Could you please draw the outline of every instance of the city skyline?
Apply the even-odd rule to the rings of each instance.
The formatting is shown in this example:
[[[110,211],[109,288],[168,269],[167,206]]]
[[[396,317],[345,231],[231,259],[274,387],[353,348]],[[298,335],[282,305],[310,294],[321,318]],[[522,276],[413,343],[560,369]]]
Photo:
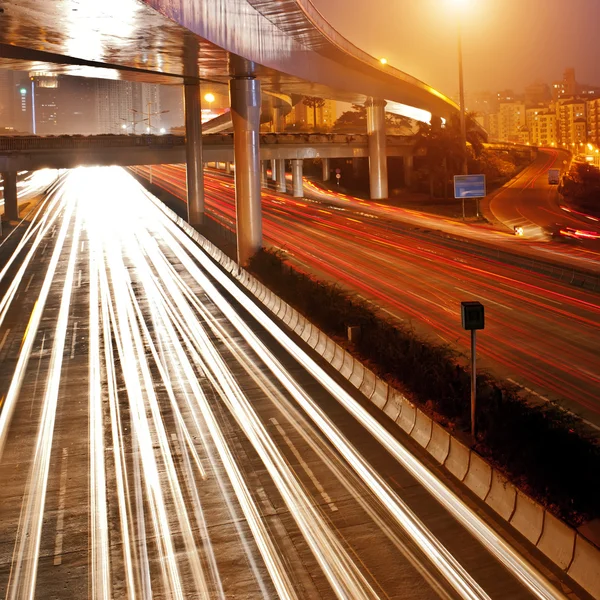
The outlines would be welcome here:
[[[550,82],[561,79],[565,67],[575,67],[580,82],[588,84],[600,83],[600,64],[586,47],[585,40],[591,40],[600,19],[600,3],[595,0],[572,0],[567,9],[561,0],[530,0],[526,3],[516,0],[471,0],[471,8],[463,24],[463,52],[466,89],[470,91],[498,90],[508,88],[520,90],[536,81]],[[377,57],[385,57],[391,65],[423,81],[449,96],[454,96],[458,88],[456,35],[456,25],[450,0],[397,0],[393,3],[383,0],[373,0],[368,3],[357,0],[313,0],[314,5],[335,28],[355,45]]]

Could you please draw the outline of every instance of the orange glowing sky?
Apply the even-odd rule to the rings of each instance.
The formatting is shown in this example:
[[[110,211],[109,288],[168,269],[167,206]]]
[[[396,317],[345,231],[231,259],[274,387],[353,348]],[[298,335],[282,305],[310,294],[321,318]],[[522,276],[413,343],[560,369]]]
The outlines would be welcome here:
[[[463,49],[466,89],[473,91],[512,89],[519,91],[536,80],[550,83],[561,78],[565,67],[575,67],[578,82],[600,85],[600,62],[597,58],[597,30],[600,23],[600,0],[471,0],[472,7],[465,19],[463,30]],[[361,48],[378,57],[385,56],[391,64],[428,83],[446,94],[454,95],[457,89],[456,26],[449,0],[311,0],[337,30]]]

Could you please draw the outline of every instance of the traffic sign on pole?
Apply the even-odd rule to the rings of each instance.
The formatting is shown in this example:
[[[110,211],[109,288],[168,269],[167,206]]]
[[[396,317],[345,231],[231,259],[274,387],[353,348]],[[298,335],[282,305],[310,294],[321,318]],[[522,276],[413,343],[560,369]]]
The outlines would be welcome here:
[[[454,176],[454,190],[455,198],[459,199],[470,198],[481,198],[486,196],[486,180],[485,175],[481,174],[482,175],[458,175]]]

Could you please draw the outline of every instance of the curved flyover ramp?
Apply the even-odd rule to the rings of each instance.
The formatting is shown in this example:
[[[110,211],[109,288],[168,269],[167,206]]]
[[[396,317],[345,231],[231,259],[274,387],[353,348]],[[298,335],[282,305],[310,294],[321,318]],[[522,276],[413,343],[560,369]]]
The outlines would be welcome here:
[[[233,53],[255,62],[263,90],[275,94],[315,95],[348,102],[363,103],[370,96],[388,101],[387,110],[423,119],[431,112],[446,117],[458,108],[453,102],[426,84],[366,54],[336,32],[308,0],[102,0],[3,0],[0,18],[0,67],[47,74],[60,73],[112,78],[123,78],[166,84],[180,84],[183,77],[211,82],[211,87],[228,84],[228,56]],[[406,107],[413,107],[425,112],[410,110]]]

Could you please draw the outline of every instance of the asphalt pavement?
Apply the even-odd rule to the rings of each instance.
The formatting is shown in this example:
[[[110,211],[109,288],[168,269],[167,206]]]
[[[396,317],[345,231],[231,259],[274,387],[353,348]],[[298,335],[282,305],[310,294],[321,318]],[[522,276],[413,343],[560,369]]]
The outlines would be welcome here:
[[[460,328],[460,301],[479,300],[486,306],[487,325],[478,338],[479,364],[499,378],[520,387],[536,401],[555,401],[582,417],[594,428],[600,428],[600,375],[597,358],[600,353],[600,308],[597,294],[497,260],[483,258],[470,252],[468,246],[458,247],[455,241],[423,233],[423,228],[412,231],[401,218],[389,219],[386,213],[373,213],[372,203],[354,200],[342,195],[330,201],[323,193],[319,199],[296,199],[270,191],[263,191],[264,238],[269,244],[285,250],[289,258],[304,269],[322,278],[344,285],[423,334],[452,345],[468,357],[471,338]],[[205,175],[207,209],[227,227],[234,228],[233,180],[230,176],[212,171]],[[153,167],[154,180],[179,197],[185,197],[185,173],[178,165]],[[538,242],[550,252],[558,245]],[[598,255],[586,250],[596,260]]]
[[[76,169],[45,199],[12,258],[2,254],[0,331],[0,595],[9,598],[403,598],[573,598],[566,581],[521,540],[499,536],[480,522],[481,511],[468,496],[463,502],[474,528],[467,528],[427,491],[424,480],[442,483],[442,498],[462,503],[452,482],[394,427],[389,444],[411,450],[422,463],[410,474],[370,432],[386,421],[349,389],[341,395],[355,407],[350,414],[341,401],[332,373],[316,377],[311,357],[300,350],[293,356],[281,345],[294,343],[283,330],[269,324],[248,298],[225,283],[224,276],[130,176],[118,168]]]

